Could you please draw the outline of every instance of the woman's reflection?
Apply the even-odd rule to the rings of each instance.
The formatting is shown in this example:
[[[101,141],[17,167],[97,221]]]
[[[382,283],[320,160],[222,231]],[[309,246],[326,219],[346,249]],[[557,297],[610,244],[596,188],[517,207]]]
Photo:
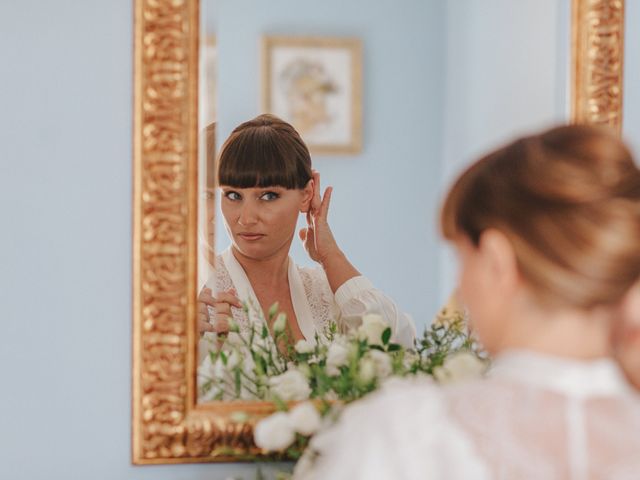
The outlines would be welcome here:
[[[334,321],[340,329],[358,325],[346,325],[349,320],[371,312],[379,313],[392,329],[394,341],[410,347],[414,343],[415,329],[412,319],[398,309],[394,302],[373,286],[349,261],[336,242],[327,221],[332,189],[328,187],[321,198],[320,174],[312,169],[309,151],[298,133],[291,125],[272,115],[264,114],[238,126],[226,141],[220,153],[217,173],[220,187],[220,203],[226,229],[231,240],[231,246],[215,258],[215,269],[199,296],[201,335],[228,334],[230,316],[242,330],[249,327],[249,317],[240,304],[246,301],[259,307],[267,319],[269,307],[278,301],[278,311],[286,313],[288,339],[293,343],[302,339],[312,340]],[[309,255],[321,267],[311,268],[297,266],[288,255],[300,213],[306,214],[307,226],[298,233]]]

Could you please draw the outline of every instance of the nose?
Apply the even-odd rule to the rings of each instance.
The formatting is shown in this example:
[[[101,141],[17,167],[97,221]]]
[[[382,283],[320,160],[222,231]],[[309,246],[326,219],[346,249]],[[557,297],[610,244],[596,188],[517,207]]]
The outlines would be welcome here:
[[[258,220],[257,210],[253,202],[245,201],[242,205],[238,219],[238,224],[244,226],[248,226],[256,224]]]

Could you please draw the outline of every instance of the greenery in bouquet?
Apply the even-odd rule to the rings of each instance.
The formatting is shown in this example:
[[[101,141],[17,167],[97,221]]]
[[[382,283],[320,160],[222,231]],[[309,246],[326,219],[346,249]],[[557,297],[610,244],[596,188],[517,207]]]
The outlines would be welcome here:
[[[271,307],[266,321],[255,306],[244,304],[250,325],[242,329],[232,320],[227,339],[212,342],[208,356],[199,368],[200,398],[204,400],[264,400],[274,402],[280,411],[260,422],[254,432],[257,445],[267,450],[286,452],[290,458],[299,458],[310,437],[337,414],[340,405],[352,402],[379,388],[389,377],[431,376],[440,382],[452,381],[464,376],[480,374],[486,367],[486,357],[469,331],[463,313],[443,311],[415,342],[412,348],[407,348],[393,341],[391,328],[379,314],[367,314],[362,317],[359,327],[347,332],[340,331],[334,323],[312,341],[301,340],[291,345],[286,326],[286,316],[278,311],[278,304]],[[290,402],[298,402],[289,411]]]

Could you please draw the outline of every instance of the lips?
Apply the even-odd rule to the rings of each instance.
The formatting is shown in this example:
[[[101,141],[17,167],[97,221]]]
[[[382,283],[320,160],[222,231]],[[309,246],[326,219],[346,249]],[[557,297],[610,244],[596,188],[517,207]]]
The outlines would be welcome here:
[[[257,241],[264,237],[265,235],[263,234],[251,232],[242,232],[238,234],[239,237],[246,241]]]

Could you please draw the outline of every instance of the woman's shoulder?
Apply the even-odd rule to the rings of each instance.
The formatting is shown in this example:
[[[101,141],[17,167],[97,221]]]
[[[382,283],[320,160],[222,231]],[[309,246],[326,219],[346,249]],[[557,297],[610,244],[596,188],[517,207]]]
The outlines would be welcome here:
[[[324,478],[324,474],[336,470],[330,465],[339,462],[347,465],[352,454],[342,455],[343,451],[352,451],[353,445],[359,445],[353,477],[345,476],[335,478],[392,478],[415,478],[432,476],[440,479],[444,468],[449,470],[448,478],[486,478],[479,473],[483,470],[476,459],[473,444],[449,417],[447,401],[448,389],[438,385],[428,376],[420,376],[402,379],[390,379],[377,391],[344,408],[336,425],[327,431],[315,436],[310,447],[319,455],[317,478]],[[469,462],[459,473],[451,459],[463,457]],[[370,470],[365,477],[361,471],[364,460]],[[472,476],[468,475],[472,464]]]
[[[369,424],[372,418],[384,419],[384,423],[388,424],[395,429],[399,427],[403,430],[410,428],[412,424],[421,423],[442,417],[445,413],[446,407],[445,394],[442,388],[437,385],[430,376],[423,375],[414,377],[402,378],[389,378],[377,392],[373,393],[345,409],[344,415],[347,420]]]

